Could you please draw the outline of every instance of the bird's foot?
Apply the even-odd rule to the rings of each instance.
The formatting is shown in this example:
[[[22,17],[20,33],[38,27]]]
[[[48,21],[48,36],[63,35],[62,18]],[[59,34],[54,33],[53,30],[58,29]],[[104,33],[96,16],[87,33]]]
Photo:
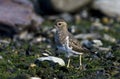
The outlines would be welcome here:
[[[82,70],[84,69],[82,65],[80,66],[75,69]]]
[[[67,69],[68,68],[71,66],[67,65]]]

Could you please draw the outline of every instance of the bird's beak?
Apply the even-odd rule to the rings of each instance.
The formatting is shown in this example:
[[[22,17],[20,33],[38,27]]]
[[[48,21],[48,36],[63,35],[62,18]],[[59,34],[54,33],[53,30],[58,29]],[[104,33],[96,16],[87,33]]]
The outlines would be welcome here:
[[[57,30],[58,29],[57,25],[54,25],[55,29]]]
[[[50,30],[54,33],[56,32],[56,29],[54,28]]]

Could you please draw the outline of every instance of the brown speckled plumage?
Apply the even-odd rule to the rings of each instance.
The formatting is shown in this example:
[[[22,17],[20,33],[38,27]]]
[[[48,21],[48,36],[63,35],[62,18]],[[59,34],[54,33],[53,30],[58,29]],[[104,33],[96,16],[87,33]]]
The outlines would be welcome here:
[[[68,35],[69,37],[69,46],[73,48],[72,49],[78,52],[84,52],[82,53],[87,52],[89,51],[85,48],[81,46],[80,42],[76,39],[74,37],[68,30],[67,28],[67,24],[64,20],[60,19],[55,22],[55,27],[58,28],[55,36],[57,36],[55,38],[57,45],[60,45],[65,44],[66,40],[65,39]],[[59,24],[60,24],[60,25],[59,26]]]
[[[69,32],[67,28],[67,24],[64,20],[60,19],[58,19],[57,21],[56,19],[55,25],[56,31],[55,40],[57,48],[57,49],[61,51],[61,50],[67,53],[65,53],[66,57],[67,57],[69,58],[68,62],[67,67],[69,67],[70,61],[70,56],[76,55],[80,55],[80,59],[79,57],[80,61],[80,67],[82,65],[81,60],[81,55],[86,52],[88,52],[88,50],[86,48],[82,47],[79,41],[73,37],[73,35]]]

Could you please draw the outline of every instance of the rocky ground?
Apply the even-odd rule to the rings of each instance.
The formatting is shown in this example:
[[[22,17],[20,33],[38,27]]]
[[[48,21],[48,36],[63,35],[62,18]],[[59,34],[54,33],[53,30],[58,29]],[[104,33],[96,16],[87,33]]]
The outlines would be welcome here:
[[[71,23],[68,22],[69,26],[69,29],[74,35],[77,38],[86,46],[92,51],[95,52],[89,54],[83,55],[82,59],[83,65],[83,69],[75,69],[78,67],[79,63],[78,57],[72,57],[70,68],[66,68],[66,66],[62,66],[53,62],[49,61],[42,61],[38,62],[37,59],[38,58],[42,57],[46,57],[45,54],[50,55],[48,56],[53,56],[57,57],[55,53],[56,53],[55,48],[53,37],[54,35],[54,31],[51,31],[51,28],[53,28],[53,21],[46,21],[40,26],[45,27],[35,32],[30,33],[24,32],[21,34],[17,35],[13,38],[12,39],[7,37],[1,37],[0,42],[0,78],[3,79],[28,79],[31,77],[38,77],[42,79],[49,79],[53,78],[60,79],[112,79],[116,79],[120,78],[120,57],[119,59],[120,53],[120,34],[119,36],[120,29],[119,25],[120,25],[118,22],[114,22],[111,24],[105,24],[97,22],[93,22],[84,20],[79,22],[79,24],[73,23],[75,22]],[[64,54],[58,57],[61,58],[65,61],[65,64],[67,62],[65,56],[64,58]],[[24,36],[26,35],[27,33],[29,37]],[[83,34],[82,38],[80,35],[82,35]],[[97,40],[97,42],[94,41]],[[98,35],[93,35],[96,34]]]
[[[0,0],[0,79],[119,79],[120,77],[120,37],[119,32],[120,34],[120,22],[119,15],[120,17],[119,5],[119,0],[112,1],[110,0],[73,0],[75,1],[67,0],[12,0]],[[56,48],[54,40],[54,36],[55,30],[53,27],[54,23],[57,18],[61,18],[65,20],[68,24],[68,29],[74,36],[76,38],[80,41],[80,43],[91,51],[91,53],[83,54],[82,59],[82,68],[78,70],[79,62],[79,57],[71,57],[71,61],[70,68],[66,68],[67,62],[67,58],[62,54],[58,55],[54,48]]]

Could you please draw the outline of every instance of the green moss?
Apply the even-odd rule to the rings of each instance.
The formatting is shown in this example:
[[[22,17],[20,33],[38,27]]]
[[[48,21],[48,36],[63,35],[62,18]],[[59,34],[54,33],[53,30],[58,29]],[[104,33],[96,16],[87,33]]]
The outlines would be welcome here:
[[[119,66],[119,65],[114,65],[115,62],[117,62],[117,64],[119,64],[120,58],[120,51],[118,50],[112,51],[114,57],[112,58],[106,58],[106,53],[101,51],[98,59],[95,59],[90,56],[88,58],[84,56],[82,58],[83,65],[85,66],[85,70],[80,70],[75,68],[79,66],[79,57],[74,58],[73,56],[71,59],[71,68],[61,67],[57,65],[53,67],[47,62],[43,62],[41,67],[38,64],[38,66],[31,68],[29,64],[34,63],[37,58],[36,54],[37,55],[42,56],[42,53],[46,51],[44,50],[47,50],[51,52],[51,55],[55,55],[55,52],[53,48],[47,48],[45,47],[49,44],[44,42],[43,42],[39,44],[35,44],[31,46],[29,51],[30,53],[28,56],[26,53],[27,48],[28,50],[29,45],[29,41],[17,41],[23,44],[19,46],[16,42],[12,41],[11,42],[11,43],[7,45],[0,45],[0,48],[3,50],[0,50],[0,56],[4,57],[2,58],[4,59],[0,59],[0,79],[6,79],[10,78],[12,79],[17,76],[23,74],[27,74],[30,76],[37,76],[42,78],[43,79],[51,79],[55,78],[62,79],[99,79],[106,79],[106,74],[111,74],[111,70],[112,72],[114,68],[116,71]],[[114,26],[113,28],[107,31],[104,30],[96,31],[102,35],[105,34],[107,34],[117,39],[117,40],[120,39],[120,34],[119,36],[120,29],[119,24],[114,24]],[[81,33],[85,32],[87,33],[90,28],[91,22],[86,21],[82,21],[80,24],[76,25],[79,31],[77,32]],[[105,47],[115,45],[115,43],[113,43],[106,41],[102,40],[103,43]],[[44,23],[43,26],[53,26],[53,23],[49,22]],[[104,71],[106,72],[102,75],[99,75],[98,77],[97,73],[99,71]],[[62,57],[67,63],[67,60],[63,55],[59,56]],[[112,77],[116,77],[114,75],[112,76],[110,75],[112,79]]]

